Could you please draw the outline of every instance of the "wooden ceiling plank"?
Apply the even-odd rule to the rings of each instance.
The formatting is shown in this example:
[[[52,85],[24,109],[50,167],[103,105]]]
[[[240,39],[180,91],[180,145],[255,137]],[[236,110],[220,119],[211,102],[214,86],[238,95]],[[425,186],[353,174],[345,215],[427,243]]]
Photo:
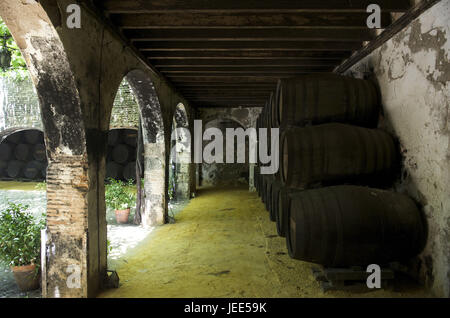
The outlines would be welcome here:
[[[285,11],[308,12],[322,11],[327,10],[332,11],[355,12],[365,12],[368,5],[374,3],[379,4],[382,9],[389,12],[402,12],[409,8],[410,2],[407,0],[361,0],[357,1],[337,0],[305,0],[301,1],[283,0],[238,0],[216,1],[194,0],[175,1],[169,0],[150,1],[142,0],[104,0],[100,1],[94,1],[106,11],[110,13],[162,12],[168,11],[175,12],[179,11],[186,12],[216,12],[216,13],[248,11],[260,11],[281,12]]]
[[[320,29],[315,28],[293,29],[242,29],[238,28],[232,29],[172,29],[163,28],[159,29],[125,29],[123,34],[133,42],[150,41],[231,41],[239,40],[244,41],[276,41],[280,40],[295,41],[306,41],[310,40],[319,41],[368,41],[372,39],[376,36],[375,32],[367,28],[363,29],[326,28]]]
[[[367,21],[368,13],[328,13],[324,12],[304,13],[297,13],[293,12],[285,13],[260,13],[256,14],[250,13],[219,14],[203,13],[190,13],[186,12],[174,13],[165,13],[127,14],[126,15],[116,14],[110,16],[112,22],[123,29],[158,29],[162,27],[178,29],[195,28],[218,28],[222,29],[239,27],[240,29],[247,28],[255,29],[256,28],[264,29],[283,28],[298,28],[311,27],[325,28],[338,27],[367,29]],[[383,28],[389,25],[392,21],[390,13],[381,13],[381,25]]]
[[[264,50],[284,51],[288,50],[299,51],[311,50],[320,51],[351,51],[359,49],[363,44],[360,42],[352,42],[308,41],[270,41],[272,42],[258,41],[251,42],[245,41],[220,42],[201,41],[191,42],[179,41],[175,42],[165,41],[147,41],[143,42],[136,42],[135,44],[138,49],[142,51],[186,51],[184,52],[191,51],[247,51]]]

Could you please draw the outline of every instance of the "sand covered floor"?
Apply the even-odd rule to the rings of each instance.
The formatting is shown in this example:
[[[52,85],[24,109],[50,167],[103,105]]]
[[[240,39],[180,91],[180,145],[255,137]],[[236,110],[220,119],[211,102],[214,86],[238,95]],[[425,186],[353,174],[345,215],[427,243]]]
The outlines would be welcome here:
[[[157,228],[141,243],[122,257],[116,268],[120,278],[120,288],[104,291],[99,297],[335,297],[423,297],[428,295],[423,289],[411,281],[403,280],[388,289],[367,292],[329,291],[324,293],[312,275],[311,264],[290,259],[285,246],[285,239],[277,236],[275,224],[269,220],[268,214],[256,193],[251,193],[245,188],[207,188],[199,190],[197,197],[190,202],[182,212],[177,215],[175,224],[168,224]]]

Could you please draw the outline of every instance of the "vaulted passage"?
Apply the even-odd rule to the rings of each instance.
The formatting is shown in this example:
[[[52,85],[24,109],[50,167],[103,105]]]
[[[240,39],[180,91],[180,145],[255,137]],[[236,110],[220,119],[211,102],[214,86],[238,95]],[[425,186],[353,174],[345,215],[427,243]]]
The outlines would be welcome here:
[[[0,272],[8,274],[6,286],[17,285],[21,290],[0,289],[0,295],[82,298],[101,297],[371,297],[450,296],[450,148],[448,119],[450,94],[449,0],[216,0],[79,0],[0,0],[0,238]],[[23,204],[33,202],[32,212],[46,212],[40,225]],[[40,268],[30,282],[31,295],[19,279]],[[29,191],[35,181],[42,181],[34,193]],[[28,223],[33,236],[18,225]],[[22,254],[32,241],[32,251]]]

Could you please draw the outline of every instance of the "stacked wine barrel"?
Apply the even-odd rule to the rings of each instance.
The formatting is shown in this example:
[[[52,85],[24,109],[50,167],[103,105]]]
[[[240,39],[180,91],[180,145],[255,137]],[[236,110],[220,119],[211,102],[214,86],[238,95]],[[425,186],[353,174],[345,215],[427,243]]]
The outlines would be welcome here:
[[[2,131],[0,138],[0,180],[40,181],[45,180],[46,174],[47,163],[43,132],[36,129],[29,129],[18,128]]]
[[[380,106],[380,96],[375,84],[369,81],[330,74],[324,74],[278,80],[277,90],[266,104],[257,120],[257,128],[280,128],[279,153],[279,171],[273,175],[261,174],[265,166],[260,164],[255,171],[255,186],[269,213],[270,219],[275,222],[278,234],[286,238],[287,249],[292,258],[332,267],[362,266],[374,263],[381,265],[396,261],[403,261],[415,256],[423,249],[426,239],[426,227],[421,211],[409,197],[386,189],[391,188],[399,169],[400,156],[395,140],[383,130],[377,129]],[[260,134],[258,139],[260,143],[265,136]]]
[[[17,128],[5,130],[0,134],[0,180],[37,181],[41,181],[46,179],[47,160],[43,132],[36,129]],[[106,178],[110,177],[120,180],[134,180],[136,175],[136,160],[137,130],[133,129],[111,129],[108,135],[108,149],[106,165]]]
[[[108,138],[108,149],[106,165],[106,178],[113,178],[119,180],[136,180],[136,166],[137,144],[137,130],[133,129],[113,129],[109,131]]]

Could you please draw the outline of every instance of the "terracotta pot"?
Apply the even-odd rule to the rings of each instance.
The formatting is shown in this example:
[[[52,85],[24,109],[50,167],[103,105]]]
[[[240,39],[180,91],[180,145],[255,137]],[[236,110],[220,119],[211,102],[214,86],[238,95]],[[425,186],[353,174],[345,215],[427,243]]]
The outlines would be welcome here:
[[[129,222],[128,221],[130,213],[130,209],[127,209],[123,210],[115,210],[116,217],[117,223],[121,224],[125,224]]]
[[[36,267],[35,263],[30,265],[20,266],[11,266],[12,271],[16,282],[20,290],[23,292],[34,290],[39,288],[40,280],[40,273],[36,273]]]

